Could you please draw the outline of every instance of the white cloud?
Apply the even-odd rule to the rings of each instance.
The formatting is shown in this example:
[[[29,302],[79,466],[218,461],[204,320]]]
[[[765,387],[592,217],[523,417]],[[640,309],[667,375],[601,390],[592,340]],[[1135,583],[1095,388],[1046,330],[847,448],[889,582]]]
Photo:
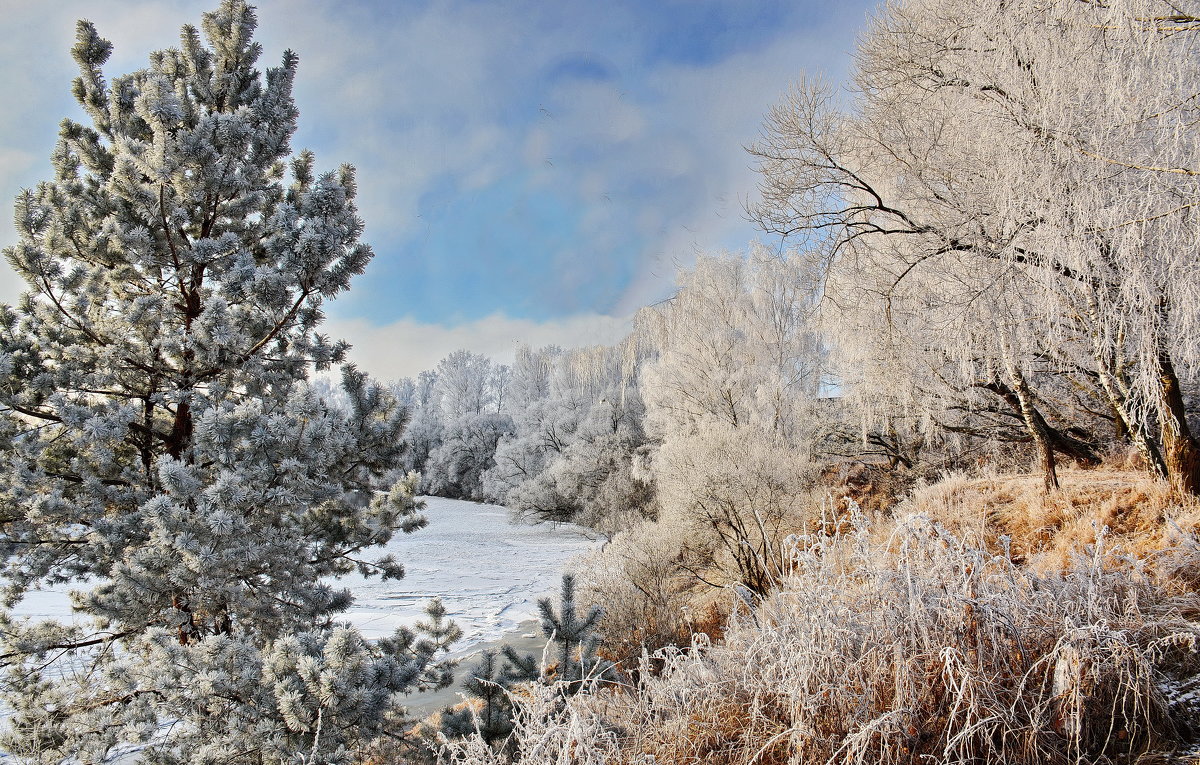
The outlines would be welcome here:
[[[801,70],[828,66],[834,79],[845,69],[851,29],[862,23],[862,4],[846,1],[821,25],[768,35],[739,54],[701,65],[642,63],[631,39],[598,40],[588,21],[630,9],[602,10],[585,2],[552,6],[444,1],[420,4],[261,0],[258,4],[263,67],[276,65],[285,46],[301,54],[296,96],[302,113],[295,146],[316,148],[321,169],[347,161],[359,167],[360,211],[367,223],[366,237],[381,253],[405,261],[422,257],[420,207],[532,170],[548,192],[581,210],[578,244],[563,252],[537,288],[570,295],[565,287],[593,280],[606,266],[631,276],[623,296],[608,306],[562,305],[562,310],[628,313],[669,291],[676,265],[689,265],[697,252],[740,244],[735,238],[753,234],[742,217],[741,201],[754,192],[754,176],[741,146],[753,139],[762,114]],[[62,0],[54,3],[1,1],[12,33],[0,36],[0,97],[7,106],[0,119],[0,209],[19,187],[50,176],[48,160],[59,118],[72,112],[68,85],[74,69],[68,54],[76,18],[89,17],[116,46],[110,76],[144,65],[147,51],[174,44],[181,23],[194,23],[216,0]],[[600,60],[609,79],[562,78],[544,92],[531,91],[563,62]],[[16,295],[16,278],[0,263],[0,299]],[[7,220],[0,222],[0,247],[15,241]],[[611,266],[617,252],[626,261]]]
[[[354,345],[349,360],[379,380],[392,380],[414,376],[424,370],[433,369],[441,359],[455,350],[464,349],[483,354],[500,363],[511,363],[519,343],[536,348],[552,344],[565,348],[614,344],[624,338],[632,329],[632,317],[621,318],[595,314],[583,314],[545,322],[537,322],[498,314],[455,326],[426,324],[406,319],[383,326],[375,326],[363,320],[328,320],[323,328],[331,337],[345,339]]]
[[[648,87],[664,95],[658,117],[679,124],[670,144],[645,147],[629,161],[650,163],[660,177],[679,176],[689,182],[667,187],[673,196],[659,209],[649,205],[638,223],[647,241],[642,262],[613,311],[628,312],[665,296],[672,288],[676,269],[690,266],[698,253],[745,248],[757,234],[745,218],[744,205],[757,195],[757,176],[750,156],[742,149],[757,139],[764,114],[802,74],[823,71],[837,82],[849,67],[849,52],[853,39],[837,31],[855,28],[861,22],[862,11],[849,2],[840,12],[840,19],[829,26],[798,30],[796,34],[777,36],[752,49],[705,66],[666,66],[649,73]],[[626,174],[626,168],[610,168],[613,174]]]

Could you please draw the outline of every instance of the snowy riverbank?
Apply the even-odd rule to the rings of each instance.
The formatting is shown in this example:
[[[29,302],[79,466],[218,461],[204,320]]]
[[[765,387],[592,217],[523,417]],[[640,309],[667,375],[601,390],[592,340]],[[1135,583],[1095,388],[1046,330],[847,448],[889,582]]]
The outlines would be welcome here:
[[[386,549],[404,563],[407,573],[403,580],[386,582],[354,576],[340,581],[354,592],[356,601],[345,617],[369,638],[378,638],[424,617],[424,607],[432,597],[441,597],[450,617],[463,629],[463,637],[449,654],[461,660],[453,687],[434,692],[413,694],[407,699],[410,710],[418,716],[461,701],[461,679],[479,651],[511,643],[524,653],[540,654],[545,642],[538,625],[537,599],[558,593],[561,576],[573,557],[597,547],[599,540],[591,530],[568,524],[510,523],[508,508],[428,496],[425,501],[429,526],[411,535],[398,535]]]

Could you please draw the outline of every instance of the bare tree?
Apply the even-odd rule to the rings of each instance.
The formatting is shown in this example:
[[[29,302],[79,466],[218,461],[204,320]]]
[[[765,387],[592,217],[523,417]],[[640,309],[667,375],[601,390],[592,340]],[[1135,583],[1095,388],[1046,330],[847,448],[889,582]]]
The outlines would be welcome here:
[[[680,290],[672,300],[643,313],[638,322],[645,343],[658,349],[658,357],[642,374],[642,393],[647,409],[647,431],[662,444],[650,463],[664,522],[683,528],[697,575],[714,584],[739,583],[762,595],[778,576],[779,544],[795,528],[814,478],[811,447],[820,418],[814,415],[820,381],[822,349],[809,320],[816,296],[799,259],[775,256],[757,247],[747,256],[701,257],[693,270],[679,274]]]
[[[959,386],[977,374],[976,362],[995,370],[1015,402],[1052,487],[1055,438],[1040,407],[1039,379],[1086,378],[1105,398],[1122,436],[1138,447],[1152,469],[1189,493],[1200,493],[1200,447],[1187,422],[1185,392],[1200,360],[1200,276],[1192,252],[1200,159],[1195,133],[1197,84],[1197,3],[1121,0],[1105,3],[976,2],[915,0],[890,6],[877,17],[860,45],[853,103],[838,109],[831,90],[817,82],[802,85],[768,115],[763,139],[752,148],[762,169],[762,202],[751,211],[765,229],[801,239],[822,253],[829,313],[845,318],[841,340],[861,343],[857,330],[872,325],[871,337],[906,338],[894,347],[942,356],[931,369],[961,367]]]

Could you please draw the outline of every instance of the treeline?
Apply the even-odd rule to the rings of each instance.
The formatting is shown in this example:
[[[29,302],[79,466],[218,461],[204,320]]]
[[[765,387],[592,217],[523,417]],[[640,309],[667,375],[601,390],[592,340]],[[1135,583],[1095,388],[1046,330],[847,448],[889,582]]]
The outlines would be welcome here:
[[[875,17],[858,46],[854,81],[844,94],[817,80],[805,80],[768,114],[761,140],[751,150],[760,163],[762,196],[750,212],[763,228],[802,244],[822,276],[823,301],[847,390],[870,412],[864,437],[893,460],[910,464],[935,432],[1031,446],[1036,452],[1047,489],[1057,489],[1057,460],[1098,461],[1113,444],[1129,445],[1149,469],[1189,495],[1200,493],[1200,445],[1196,437],[1197,364],[1200,360],[1200,274],[1195,255],[1200,151],[1195,140],[1199,22],[1194,5],[1145,0],[1102,2],[917,2],[889,5]]]
[[[660,508],[692,496],[684,485],[715,479],[717,473],[744,472],[747,464],[716,471],[702,463],[730,450],[748,458],[763,451],[786,456],[770,473],[801,472],[814,438],[823,351],[812,321],[817,298],[798,258],[755,247],[750,253],[701,257],[692,269],[680,274],[679,289],[672,298],[639,313],[632,334],[616,345],[573,349],[520,347],[511,367],[464,350],[451,353],[434,369],[392,385],[397,397],[411,412],[406,434],[406,469],[420,472],[422,491],[440,496],[498,502],[538,519],[577,522],[611,532],[658,515]],[[766,469],[767,456],[756,456],[758,473]]]
[[[624,508],[635,511],[645,503],[633,474],[633,458],[647,441],[643,428],[643,404],[633,381],[639,359],[627,345],[564,351],[554,346],[536,350],[521,347],[512,366],[497,364],[478,354],[458,350],[441,361],[436,369],[396,384],[397,398],[413,412],[406,434],[406,469],[420,471],[422,492],[439,496],[499,502],[541,519],[557,521],[577,520],[598,527]]]
[[[857,240],[799,251],[774,251],[757,244],[744,253],[703,256],[679,274],[675,295],[638,313],[633,331],[620,344],[568,350],[520,348],[511,367],[467,351],[453,352],[434,369],[392,385],[397,398],[409,411],[403,470],[419,472],[424,493],[498,503],[533,519],[576,522],[598,529],[614,541],[607,560],[595,563],[608,574],[588,581],[603,603],[635,604],[624,616],[609,615],[606,640],[622,643],[639,622],[661,626],[652,643],[668,644],[687,632],[679,610],[699,592],[735,584],[763,596],[780,580],[784,541],[821,524],[832,484],[866,472],[880,503],[899,500],[908,486],[951,470],[988,468],[1021,472],[1036,464],[1053,490],[1063,457],[1083,467],[1114,459],[1160,475],[1164,440],[1148,394],[1129,387],[1116,407],[1099,372],[1086,366],[1078,344],[1014,346],[1019,333],[1027,343],[1039,326],[1032,315],[1016,321],[990,309],[968,333],[963,312],[952,313],[938,301],[993,272],[917,278],[934,256],[914,255],[902,278],[914,283],[888,293],[853,275],[865,263]],[[1037,267],[1010,261],[1000,267],[1010,282],[974,283],[969,311],[1017,300],[1002,293],[1017,276],[1032,277]],[[1195,374],[1180,377],[1183,428],[1195,418]],[[1140,430],[1126,426],[1122,413],[1139,412]],[[932,306],[921,313],[914,300]]]

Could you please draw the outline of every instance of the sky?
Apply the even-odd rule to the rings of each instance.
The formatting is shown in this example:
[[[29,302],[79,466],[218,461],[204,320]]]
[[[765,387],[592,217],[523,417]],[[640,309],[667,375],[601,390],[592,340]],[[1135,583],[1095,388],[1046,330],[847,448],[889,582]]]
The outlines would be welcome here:
[[[836,82],[846,78],[855,40],[875,2],[862,0],[264,0],[257,4],[263,68],[277,65],[285,48],[300,55],[295,94],[301,125],[291,145],[315,151],[319,171],[350,163],[358,168],[359,210],[376,257],[348,291],[326,306],[328,333],[352,342],[351,359],[382,380],[414,375],[460,347],[507,361],[518,344],[571,346],[617,342],[628,330],[635,310],[670,295],[675,272],[703,252],[737,251],[763,236],[745,219],[744,206],[755,194],[753,164],[744,147],[756,140],[764,114],[801,76],[818,74]],[[105,69],[108,78],[146,66],[148,52],[177,44],[180,25],[198,22],[217,0],[0,0],[0,104],[0,205],[52,174],[49,160],[61,118],[85,119],[70,95],[75,20],[88,18],[116,48]],[[13,302],[23,286],[6,264],[0,264],[0,302]],[[16,243],[10,215],[0,216],[0,248]]]

